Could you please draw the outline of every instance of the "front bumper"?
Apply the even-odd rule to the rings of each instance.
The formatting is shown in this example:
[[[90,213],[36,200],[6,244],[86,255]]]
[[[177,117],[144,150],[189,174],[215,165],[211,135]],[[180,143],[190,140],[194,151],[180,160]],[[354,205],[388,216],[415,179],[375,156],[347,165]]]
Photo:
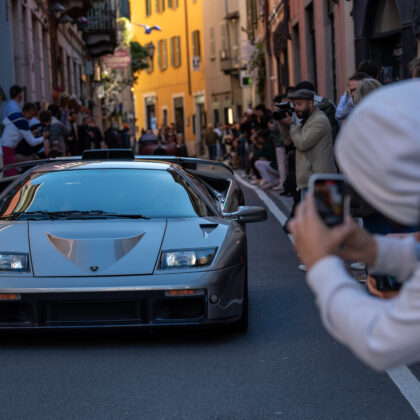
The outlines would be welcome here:
[[[19,329],[38,329],[94,327],[129,327],[194,326],[232,323],[241,317],[245,279],[246,275],[244,263],[222,270],[140,276],[69,278],[46,278],[26,277],[0,278],[0,294],[11,293],[20,294],[20,299],[13,301],[0,301],[0,330]],[[194,295],[178,296],[168,296],[168,292],[175,290],[193,290],[197,291]],[[217,302],[213,303],[214,295],[218,297]]]

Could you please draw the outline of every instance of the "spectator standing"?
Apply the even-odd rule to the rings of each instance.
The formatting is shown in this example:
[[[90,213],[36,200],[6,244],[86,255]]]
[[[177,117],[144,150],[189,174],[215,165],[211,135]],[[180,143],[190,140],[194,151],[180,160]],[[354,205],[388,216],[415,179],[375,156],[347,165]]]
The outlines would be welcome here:
[[[23,95],[23,88],[17,85],[13,85],[10,89],[10,98],[6,103],[2,111],[1,117],[1,121],[2,123],[3,119],[13,113],[16,113],[21,112],[20,103],[22,101]]]
[[[277,186],[273,187],[273,190],[277,190],[282,193],[284,190],[284,184],[286,180],[287,171],[286,170],[286,152],[284,143],[281,134],[279,124],[277,121],[273,119],[269,121],[268,125],[275,150],[279,177],[279,182]]]
[[[68,137],[67,138],[67,147],[68,153],[72,156],[74,156],[80,154],[80,146],[78,133],[77,122],[77,113],[75,112],[70,112],[68,118],[68,124],[70,129],[70,133]]]
[[[90,120],[90,118],[86,116],[82,119],[82,123],[78,128],[78,135],[80,151],[81,154],[85,150],[91,149],[91,145],[94,135],[90,130],[89,124]]]
[[[90,132],[94,133],[93,134],[92,140],[94,149],[101,149],[101,144],[103,140],[103,138],[102,134],[100,130],[96,125],[96,122],[94,118],[90,118],[89,127]]]
[[[307,81],[302,81],[295,86],[294,90],[297,91],[302,89],[306,89],[310,90],[314,92],[314,102],[315,106],[325,113],[330,122],[332,130],[333,142],[338,134],[339,129],[339,125],[335,115],[336,115],[336,106],[334,102],[330,99],[319,96],[315,91],[315,87],[311,82]]]
[[[108,148],[110,149],[121,148],[122,142],[121,137],[118,131],[117,125],[113,122],[112,121],[110,125],[108,128],[105,132],[105,142]]]
[[[357,72],[350,77],[348,81],[348,87],[340,99],[339,103],[337,107],[335,116],[338,121],[342,122],[349,116],[352,111],[354,107],[354,103],[353,98],[356,90],[359,84],[365,79],[369,77],[369,75],[361,72]]]
[[[280,128],[284,139],[287,141],[291,140],[296,148],[296,177],[297,187],[301,192],[302,199],[308,190],[309,177],[315,173],[333,173],[337,172],[334,160],[333,151],[333,144],[331,124],[325,114],[314,105],[314,91],[303,89],[292,93],[288,96],[293,100],[295,110],[297,115],[303,121],[298,125],[294,124],[290,115],[282,119]]]
[[[48,108],[52,115],[50,126],[50,134],[49,138],[50,144],[50,157],[66,156],[66,138],[70,135],[71,131],[65,124],[58,119],[59,118],[60,110],[58,106],[54,105],[50,105]]]
[[[128,124],[124,124],[123,126],[123,130],[121,130],[121,143],[123,148],[127,149],[131,149],[130,138],[129,132],[129,128]]]
[[[204,138],[205,143],[207,146],[210,161],[211,160],[216,160],[217,154],[217,145],[220,139],[218,135],[215,131],[213,127],[213,125],[209,124],[207,130],[205,131]]]

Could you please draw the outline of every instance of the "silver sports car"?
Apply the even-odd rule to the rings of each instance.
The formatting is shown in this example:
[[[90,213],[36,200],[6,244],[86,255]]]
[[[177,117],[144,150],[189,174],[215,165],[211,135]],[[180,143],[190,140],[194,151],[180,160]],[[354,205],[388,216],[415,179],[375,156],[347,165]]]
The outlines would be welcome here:
[[[94,327],[136,327],[225,325],[237,331],[246,331],[248,323],[246,223],[264,220],[267,216],[264,208],[243,206],[243,195],[230,168],[222,164],[198,159],[167,157],[135,157],[124,151],[87,151],[82,158],[30,162],[32,167],[21,175],[0,180],[0,211],[0,329],[34,329]]]

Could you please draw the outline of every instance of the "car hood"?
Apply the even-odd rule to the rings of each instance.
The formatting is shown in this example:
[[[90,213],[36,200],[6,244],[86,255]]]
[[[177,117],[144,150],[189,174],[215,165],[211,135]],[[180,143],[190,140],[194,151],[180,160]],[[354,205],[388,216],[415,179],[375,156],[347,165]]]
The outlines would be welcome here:
[[[159,254],[160,248],[166,230],[166,220],[118,220],[105,220],[51,221],[39,221],[29,222],[29,243],[34,276],[52,276],[56,277],[141,275],[152,274]]]

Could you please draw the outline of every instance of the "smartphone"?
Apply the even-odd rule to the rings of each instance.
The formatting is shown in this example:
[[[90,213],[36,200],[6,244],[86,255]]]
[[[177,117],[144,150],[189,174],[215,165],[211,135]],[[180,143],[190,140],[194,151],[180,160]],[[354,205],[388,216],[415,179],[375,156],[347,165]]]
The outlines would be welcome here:
[[[401,287],[401,283],[398,282],[395,277],[387,275],[374,274],[370,274],[371,277],[375,279],[376,283],[376,286],[377,290],[382,291],[398,291]]]
[[[337,174],[315,174],[310,177],[309,184],[309,191],[313,193],[317,210],[321,218],[327,226],[332,227],[344,223],[345,218],[350,214],[350,188],[343,175]]]

